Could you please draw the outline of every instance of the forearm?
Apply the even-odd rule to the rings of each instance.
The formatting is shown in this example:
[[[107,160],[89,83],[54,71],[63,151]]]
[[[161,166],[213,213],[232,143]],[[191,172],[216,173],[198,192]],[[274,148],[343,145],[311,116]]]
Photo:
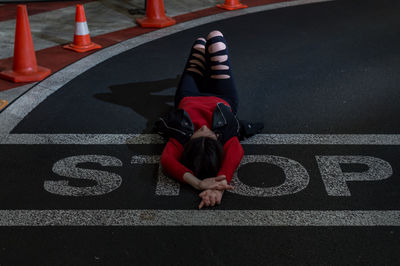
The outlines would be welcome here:
[[[183,180],[188,184],[189,184],[196,189],[198,190],[202,189],[200,187],[200,180],[192,174],[190,172],[186,172],[183,176]]]
[[[182,182],[186,182],[183,178],[184,174],[187,172],[191,172],[190,170],[179,162],[179,159],[181,155],[183,148],[181,144],[177,141],[171,138],[164,149],[162,154],[161,156],[161,160],[160,162],[162,166],[164,171],[170,176],[173,177]]]
[[[242,158],[243,158],[244,152],[242,147],[237,137],[235,137],[231,139],[224,145],[224,154],[225,154],[223,162],[219,172],[218,171],[218,175],[225,175],[228,182],[228,184],[230,184],[232,177],[234,173],[238,167]]]

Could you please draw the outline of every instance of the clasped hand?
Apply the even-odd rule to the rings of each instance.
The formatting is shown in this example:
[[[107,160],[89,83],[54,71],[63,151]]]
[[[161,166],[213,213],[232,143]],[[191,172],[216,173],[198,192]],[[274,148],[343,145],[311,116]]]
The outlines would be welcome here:
[[[226,177],[225,175],[215,177],[211,178],[207,178],[201,181],[200,184],[200,188],[205,190],[198,195],[202,198],[202,200],[198,206],[200,210],[203,206],[215,206],[215,204],[220,204],[222,199],[222,197],[224,190],[228,189],[232,190],[233,188],[232,186],[227,184]]]
[[[206,178],[202,180],[199,182],[199,186],[200,190],[205,190],[209,189],[214,190],[220,190],[233,189],[233,187],[227,184],[226,177],[225,175],[221,175],[219,176],[210,178]]]

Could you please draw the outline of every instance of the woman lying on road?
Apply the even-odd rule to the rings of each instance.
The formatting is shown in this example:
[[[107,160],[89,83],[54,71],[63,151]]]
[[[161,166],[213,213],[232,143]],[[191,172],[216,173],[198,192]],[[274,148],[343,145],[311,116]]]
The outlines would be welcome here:
[[[222,33],[218,31],[212,31],[207,37],[207,41],[203,38],[198,38],[193,46],[175,95],[175,109],[157,123],[160,133],[169,136],[168,142],[162,153],[161,160],[162,167],[166,173],[182,182],[188,183],[195,188],[202,191],[199,195],[202,199],[199,205],[199,210],[204,206],[214,206],[220,204],[225,189],[234,189],[230,184],[233,175],[243,156],[243,149],[238,139],[240,127],[236,115],[238,104],[238,95],[233,81],[226,43]]]

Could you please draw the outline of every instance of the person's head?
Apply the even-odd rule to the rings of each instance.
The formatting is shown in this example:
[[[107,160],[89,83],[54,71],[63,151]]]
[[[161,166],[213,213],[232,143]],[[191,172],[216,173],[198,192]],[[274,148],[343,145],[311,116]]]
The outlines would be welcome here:
[[[215,177],[217,174],[221,166],[223,158],[223,148],[222,144],[218,140],[216,134],[211,130],[205,126],[203,126],[194,132],[190,140],[184,145],[184,149],[181,156],[181,163],[191,170],[192,170],[195,176],[199,178]]]

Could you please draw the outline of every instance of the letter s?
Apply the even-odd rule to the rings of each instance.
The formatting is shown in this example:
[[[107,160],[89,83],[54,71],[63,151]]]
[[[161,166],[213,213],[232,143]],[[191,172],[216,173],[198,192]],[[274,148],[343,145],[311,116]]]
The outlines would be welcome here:
[[[65,158],[55,163],[52,169],[53,172],[64,177],[81,179],[94,180],[97,184],[90,187],[78,187],[69,185],[67,180],[55,181],[51,181],[49,180],[44,182],[44,189],[51,193],[64,196],[94,196],[106,194],[118,188],[122,182],[122,177],[114,173],[103,171],[80,168],[76,166],[81,163],[98,163],[104,166],[122,166],[122,162],[118,159],[112,156],[96,155],[85,155],[81,156],[74,156]]]

